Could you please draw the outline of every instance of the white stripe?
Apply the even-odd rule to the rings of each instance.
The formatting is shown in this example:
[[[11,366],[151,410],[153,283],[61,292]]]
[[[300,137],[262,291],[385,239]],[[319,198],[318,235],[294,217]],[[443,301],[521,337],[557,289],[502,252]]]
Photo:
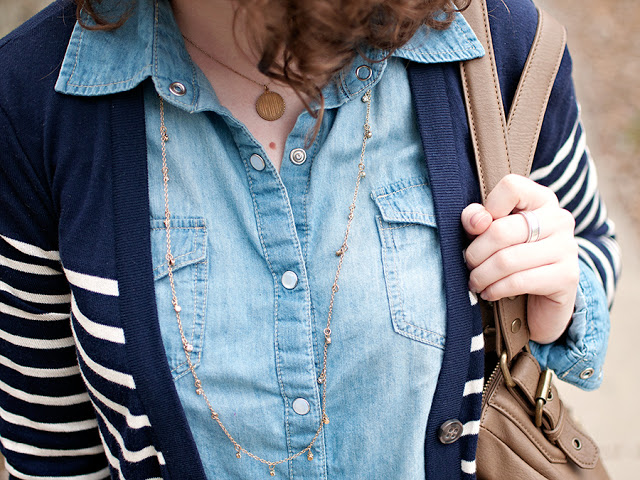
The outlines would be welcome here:
[[[604,283],[605,289],[609,303],[613,302],[614,288],[614,273],[611,265],[603,253],[594,244],[587,240],[577,236],[576,240],[579,246],[590,253],[595,257],[596,257],[604,271],[605,279],[600,279],[606,283]],[[598,275],[598,269],[593,271]]]
[[[72,296],[71,303],[72,301],[72,313],[78,322],[86,332],[94,337],[120,344],[125,344],[124,332],[123,329],[94,322],[86,317],[80,310],[76,302],[75,297]]]
[[[478,302],[478,300],[477,296],[474,292],[470,291],[469,290],[469,294],[470,302],[471,306],[475,306]]]
[[[39,368],[29,367],[15,363],[10,359],[1,355],[0,356],[0,365],[10,368],[26,376],[41,378],[56,378],[73,376],[79,373],[79,368],[77,364],[70,367],[60,368],[52,369],[54,368]]]
[[[98,375],[109,381],[126,387],[131,389],[135,389],[135,383],[132,376],[115,370],[110,369],[99,364],[90,358],[81,345],[77,338],[76,333],[74,328],[71,328],[76,342],[76,347],[86,365]]]
[[[0,438],[0,441],[5,448],[14,452],[29,455],[43,457],[71,457],[102,454],[104,450],[102,445],[77,449],[48,449],[37,447],[31,445],[20,443],[4,438]]]
[[[160,465],[166,465],[166,462],[164,457],[161,451],[157,453],[158,460]]]
[[[461,460],[461,468],[463,472],[467,474],[472,475],[476,473],[476,461],[471,461]],[[495,461],[499,461],[499,459],[494,459]]]
[[[97,420],[93,419],[81,421],[61,423],[47,423],[37,422],[23,416],[17,415],[0,408],[0,417],[7,422],[12,424],[26,427],[41,431],[66,433],[71,432],[75,432],[89,430],[97,427]]]
[[[482,333],[472,337],[471,344],[471,350],[469,351],[473,352],[481,350],[484,348],[484,337]]]
[[[481,379],[471,380],[466,382],[463,394],[463,396],[467,396],[473,394],[478,394],[483,392],[484,382],[484,378],[479,378]]]
[[[41,275],[60,275],[63,273],[61,271],[45,266],[37,264],[26,263],[14,260],[0,255],[0,266],[4,266],[20,272]]]
[[[11,334],[0,329],[0,339],[4,340],[15,345],[28,348],[45,350],[56,349],[69,347],[74,345],[74,341],[72,337],[67,337],[59,339],[39,339],[26,337],[22,337]]]
[[[95,389],[92,384],[88,382],[87,378],[83,374],[83,379],[87,388],[102,404],[119,414],[125,417],[126,422],[129,427],[133,429],[138,429],[150,426],[149,418],[145,415],[133,415],[128,408],[109,399]],[[95,402],[91,402],[95,405]]]
[[[0,235],[2,239],[17,250],[25,254],[32,256],[49,260],[58,261],[60,260],[60,256],[58,251],[47,251],[39,247],[7,237],[3,235]]]
[[[65,268],[64,270],[67,280],[73,285],[92,292],[110,296],[119,296],[118,287],[118,282],[115,280],[94,276],[73,271]]]
[[[30,403],[35,404],[51,406],[65,406],[81,404],[89,401],[89,397],[87,393],[84,393],[67,396],[58,397],[42,396],[28,393],[10,386],[1,381],[0,382],[0,389],[17,399]]]
[[[0,313],[2,313],[29,320],[42,321],[56,321],[65,320],[69,318],[69,314],[65,313],[51,313],[51,312],[36,314],[24,311],[20,309],[7,305],[4,303],[0,302]]]
[[[589,172],[587,176],[587,185],[581,201],[571,212],[574,217],[575,218],[579,217],[590,202],[600,202],[597,198],[597,180],[594,163],[590,156],[589,158]],[[577,224],[573,233],[578,234],[582,231]]]
[[[8,293],[19,299],[29,302],[44,304],[60,304],[69,303],[70,299],[70,294],[56,295],[52,295],[38,294],[20,290],[13,287],[1,281],[0,282],[0,290]]]
[[[575,142],[575,137],[579,123],[579,117],[578,117],[571,133],[564,145],[559,149],[551,163],[545,166],[531,172],[530,177],[532,180],[537,181],[549,175],[556,167],[559,164],[568,156]]]
[[[582,187],[585,181],[588,172],[588,168],[584,168],[579,177],[573,184],[569,191],[561,198],[559,198],[559,207],[565,208],[570,202],[574,200],[576,196]]]
[[[592,200],[593,200],[590,207],[588,211],[579,224],[576,225],[575,230],[576,234],[581,233],[590,225],[592,224],[595,217],[598,212],[599,206],[601,205],[600,200],[600,196],[596,195]]]
[[[83,475],[63,476],[38,476],[21,473],[7,462],[5,462],[7,472],[13,476],[21,480],[103,480],[109,477],[109,468],[107,467],[97,472]]]
[[[98,430],[104,449],[105,454],[109,463],[118,473],[118,477],[120,480],[124,480],[121,469],[120,462],[111,452],[101,432]]]
[[[131,451],[126,448],[124,441],[120,433],[107,419],[100,409],[94,404],[94,408],[103,421],[109,432],[119,445],[122,455],[127,462],[131,462],[133,463],[140,462],[152,456],[157,456],[158,451],[151,445],[137,451]]]
[[[562,173],[559,178],[549,185],[550,189],[556,192],[566,185],[576,172],[580,164],[580,161],[584,154],[586,147],[586,136],[583,132],[579,139],[573,156],[569,162],[563,169]]]
[[[480,421],[478,420],[476,421],[470,421],[464,424],[463,426],[463,430],[462,435],[477,435],[479,434],[480,426]]]

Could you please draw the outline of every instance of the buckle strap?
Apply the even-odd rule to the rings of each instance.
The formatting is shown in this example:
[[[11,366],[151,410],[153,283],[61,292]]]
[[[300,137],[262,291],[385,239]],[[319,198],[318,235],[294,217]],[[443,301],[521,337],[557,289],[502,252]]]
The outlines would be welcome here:
[[[581,467],[590,469],[596,466],[599,455],[599,450],[593,439],[583,432],[566,413],[565,408],[554,385],[544,377],[550,374],[541,371],[538,363],[532,355],[523,351],[513,362],[510,371],[511,377],[517,388],[509,388],[514,396],[520,395],[529,405],[537,406],[540,398],[546,398],[541,408],[541,421],[544,433],[550,441],[554,443],[575,463]],[[534,391],[532,385],[538,385]],[[541,378],[546,381],[540,382]],[[542,382],[543,387],[539,388]]]

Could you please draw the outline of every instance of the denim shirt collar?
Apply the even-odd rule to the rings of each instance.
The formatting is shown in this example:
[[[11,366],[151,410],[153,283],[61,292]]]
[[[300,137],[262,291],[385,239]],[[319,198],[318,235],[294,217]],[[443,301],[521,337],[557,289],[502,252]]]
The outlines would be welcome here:
[[[76,22],[54,90],[60,93],[82,96],[97,96],[121,92],[132,89],[149,77],[153,80],[157,93],[174,105],[190,112],[205,110],[199,99],[204,90],[210,94],[214,105],[217,100],[203,74],[192,61],[186,49],[180,32],[174,19],[168,0],[138,1],[128,14],[128,19],[122,27],[109,32],[84,29]],[[484,49],[462,15],[456,12],[453,24],[446,30],[438,31],[423,26],[406,45],[394,52],[391,56],[421,63],[437,63],[463,61],[484,56]],[[385,57],[385,52],[371,49],[357,56],[349,67],[345,67],[323,90],[326,108],[337,107],[371,87],[380,80],[386,66],[387,60],[377,61]],[[186,87],[186,93],[180,97],[170,93],[169,86],[177,81]],[[360,77],[369,76],[364,80],[358,78],[357,69],[362,66],[370,67],[360,71]],[[116,16],[123,12],[110,10],[107,14]]]

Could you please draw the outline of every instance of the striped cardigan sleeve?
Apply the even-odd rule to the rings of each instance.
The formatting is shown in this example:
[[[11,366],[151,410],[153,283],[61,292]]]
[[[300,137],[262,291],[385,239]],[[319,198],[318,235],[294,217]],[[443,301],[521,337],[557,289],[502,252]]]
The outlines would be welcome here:
[[[571,212],[575,220],[575,237],[579,247],[579,257],[581,273],[574,316],[565,336],[558,341],[548,345],[532,344],[532,349],[542,366],[553,369],[560,378],[590,391],[600,385],[602,378],[602,369],[607,348],[609,332],[609,310],[613,301],[617,279],[620,272],[620,249],[616,241],[614,224],[608,217],[606,207],[599,193],[595,163],[590,154],[570,73],[571,69],[570,56],[566,54],[554,88],[544,123],[530,178],[552,189],[558,198],[560,206]]]
[[[12,478],[33,480],[40,479],[67,478],[77,480],[98,480],[110,477],[107,462],[98,431],[96,417],[80,374],[70,322],[70,291],[61,266],[57,243],[56,212],[43,165],[38,165],[24,153],[8,115],[0,108],[0,210],[0,446],[6,460],[6,467]]]

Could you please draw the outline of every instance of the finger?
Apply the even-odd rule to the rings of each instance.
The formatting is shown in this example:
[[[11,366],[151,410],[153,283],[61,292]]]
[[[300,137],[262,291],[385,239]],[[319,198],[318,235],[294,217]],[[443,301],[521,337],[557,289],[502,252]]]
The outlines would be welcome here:
[[[515,210],[534,210],[549,205],[558,206],[558,199],[552,190],[522,176],[512,174],[504,177],[489,194],[485,202],[485,207],[494,220],[505,217]]]
[[[491,216],[485,208],[480,204],[472,203],[464,209],[461,215],[461,221],[464,228],[468,235],[473,236],[479,235],[485,232],[493,220]]]
[[[476,238],[466,249],[465,258],[468,266],[472,269],[477,267],[497,252],[509,247],[526,242],[529,234],[529,226],[527,220],[521,215],[513,214],[493,221],[487,230]],[[532,212],[538,217],[540,231],[539,242],[553,235],[562,234],[566,238],[573,238],[573,233],[575,221],[568,211],[552,207],[545,207]]]
[[[576,294],[579,276],[579,266],[569,261],[539,266],[535,268],[518,271],[499,280],[485,288],[480,294],[483,299],[490,301],[496,301],[503,298],[526,294],[543,296],[554,302],[561,304],[569,302]]]
[[[577,264],[577,246],[573,238],[565,239],[557,239],[553,238],[534,243],[526,244],[518,244],[498,251],[478,266],[472,269],[470,274],[469,285],[470,290],[477,293],[482,291],[502,279],[521,271],[532,269],[542,266],[563,262],[567,259],[573,259]]]

